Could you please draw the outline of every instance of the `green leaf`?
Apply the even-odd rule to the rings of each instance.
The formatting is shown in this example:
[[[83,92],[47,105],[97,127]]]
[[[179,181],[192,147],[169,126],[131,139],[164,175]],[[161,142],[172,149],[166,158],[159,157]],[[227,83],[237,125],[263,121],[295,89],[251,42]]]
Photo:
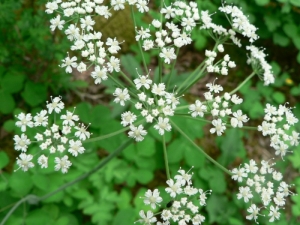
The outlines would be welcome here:
[[[7,164],[8,166],[9,161],[9,157],[7,156],[6,152],[5,152],[1,150],[0,153],[0,169],[4,168]]]
[[[139,156],[150,157],[154,155],[155,153],[155,143],[154,139],[150,138],[146,138],[141,142],[137,142],[135,146],[136,147],[136,151]]]
[[[169,163],[176,163],[180,162],[183,158],[183,156],[185,149],[185,143],[186,143],[184,139],[180,135],[180,137],[174,140],[167,148],[168,159]]]
[[[186,140],[184,143],[185,143],[184,148],[184,156],[186,161],[188,165],[192,167],[193,166],[196,168],[202,168],[204,165],[205,160],[205,156],[197,149]],[[204,150],[205,152],[205,149]]]
[[[129,54],[125,55],[122,55],[121,58],[121,65],[122,65],[129,76],[131,78],[137,78],[138,76],[137,72],[141,75],[145,75],[144,72],[145,72],[141,67],[139,63],[133,55]]]
[[[283,35],[280,33],[276,32],[275,34],[274,32],[273,39],[274,44],[277,44],[283,47],[286,47],[289,43],[289,38],[288,38],[284,35]]]
[[[65,216],[60,217],[56,222],[55,220],[55,225],[69,225],[70,223],[69,224],[70,220],[69,217]]]
[[[297,55],[297,59],[296,57],[298,63],[300,64],[300,50]]]
[[[209,180],[209,185],[211,189],[212,189],[214,193],[221,193],[225,192],[226,188],[226,183],[225,179],[224,174],[221,170],[215,170],[212,177]]]
[[[141,183],[142,184],[146,184],[150,182],[153,178],[154,176],[152,172],[146,169],[141,169],[137,171],[136,170],[135,176],[137,181]]]
[[[25,85],[25,89],[21,94],[21,95],[25,101],[27,103],[31,106],[33,107],[45,102],[46,102],[47,98],[47,86],[44,84],[38,83],[34,83],[31,81],[27,81]]]
[[[81,121],[88,124],[89,123],[91,122],[91,112],[92,108],[90,104],[86,102],[83,102],[79,104],[76,107],[76,111],[75,111],[79,116]]]
[[[275,101],[280,104],[284,103],[285,101],[285,95],[283,93],[279,92],[274,92],[272,96]]]
[[[276,62],[274,61],[271,62],[272,70],[274,75],[279,75],[279,74],[281,71],[280,65]]]
[[[299,148],[297,151],[293,151],[293,155],[289,156],[288,155],[288,159],[292,162],[293,167],[297,169],[300,169],[300,153]]]
[[[135,210],[131,208],[126,208],[128,209],[123,209],[118,211],[116,215],[114,217],[112,225],[117,225],[124,224],[124,221],[126,221],[126,224],[134,224],[136,216],[136,212]]]
[[[33,185],[30,175],[29,176],[28,172],[24,172],[20,170],[18,170],[18,171],[12,174],[9,180],[9,185],[14,192],[19,196],[22,197],[29,193]]]
[[[7,72],[3,78],[2,77],[1,83],[2,89],[6,91],[4,92],[10,93],[14,93],[18,92],[22,89],[23,85],[23,82],[25,77],[23,74],[19,74],[18,72]]]
[[[290,37],[291,38],[299,38],[298,34],[297,33],[298,27],[293,23],[286,23],[283,27],[283,29],[286,35]]]
[[[298,0],[290,0],[290,3],[295,6],[300,7],[300,1]]]
[[[15,102],[12,96],[8,93],[1,91],[0,92],[0,112],[4,114],[8,114],[12,112],[15,106]]]
[[[48,225],[55,224],[53,219],[49,216],[49,214],[41,209],[37,209],[33,211],[30,211],[26,218],[26,224],[35,225],[40,225],[41,223],[41,221],[43,221],[43,225]]]
[[[32,177],[33,182],[34,186],[35,186],[41,189],[42,190],[47,191],[49,187],[50,182],[49,177],[48,179],[45,175],[35,174]]]
[[[16,126],[15,128],[15,124],[14,120],[8,120],[4,122],[3,127],[7,132],[11,132],[15,130]]]
[[[257,4],[258,5],[262,6],[267,4],[271,1],[269,0],[255,0],[255,1]]]
[[[264,17],[265,23],[268,28],[269,31],[272,32],[276,30],[281,24],[280,20],[278,20],[278,18],[276,16],[272,15],[265,15]]]
[[[293,87],[290,92],[291,94],[295,96],[300,95],[300,85],[296,86],[298,87]]]

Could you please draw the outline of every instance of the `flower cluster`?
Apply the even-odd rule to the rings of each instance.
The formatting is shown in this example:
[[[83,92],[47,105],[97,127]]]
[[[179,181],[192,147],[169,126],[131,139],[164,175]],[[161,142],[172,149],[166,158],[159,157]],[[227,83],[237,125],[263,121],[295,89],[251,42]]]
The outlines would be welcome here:
[[[148,0],[120,0],[122,1],[111,0],[110,2],[111,8],[103,4],[104,0],[98,0],[92,1],[88,0],[80,1],[67,1],[55,0],[46,4],[46,13],[51,14],[55,12],[59,14],[56,17],[50,20],[50,27],[53,32],[57,28],[63,30],[69,40],[73,43],[71,47],[72,52],[76,50],[80,52],[83,59],[88,62],[77,62],[77,56],[70,57],[69,55],[61,62],[63,62],[61,66],[66,68],[66,73],[71,73],[76,67],[79,72],[84,72],[92,64],[96,65],[94,71],[90,74],[95,80],[95,84],[98,84],[107,79],[108,73],[112,73],[113,71],[120,72],[120,61],[115,55],[121,50],[120,43],[116,38],[107,38],[105,42],[101,39],[103,33],[94,31],[95,20],[92,18],[95,16],[100,16],[108,19],[112,15],[111,10],[117,11],[125,9],[125,4],[134,5],[141,13],[149,11]],[[76,24],[78,20],[80,24]]]
[[[219,137],[226,129],[226,121],[228,117],[231,117],[230,123],[232,127],[243,127],[243,123],[247,122],[249,120],[247,116],[243,114],[241,110],[237,110],[236,112],[232,112],[230,104],[236,105],[240,104],[244,101],[236,95],[232,95],[226,92],[223,96],[218,95],[214,96],[223,90],[223,86],[213,83],[208,83],[206,86],[208,87],[209,91],[203,94],[206,100],[204,103],[199,100],[196,100],[195,104],[191,104],[189,107],[190,112],[192,117],[204,117],[205,114],[209,114],[213,117],[212,124],[214,127],[210,129],[210,133],[216,133]]]
[[[237,199],[242,199],[245,203],[249,203],[251,204],[247,211],[251,214],[246,216],[246,219],[251,220],[257,220],[258,216],[263,214],[259,214],[262,207],[265,208],[268,213],[270,223],[275,221],[273,220],[278,220],[280,218],[280,214],[279,209],[284,207],[286,201],[286,197],[294,194],[288,189],[292,186],[285,183],[287,182],[282,181],[283,175],[272,168],[275,163],[270,163],[267,161],[262,160],[260,169],[254,160],[250,160],[249,164],[245,163],[243,167],[236,168],[232,170],[232,179],[236,180],[240,183],[244,181],[245,186],[239,187],[239,192],[237,195]],[[262,204],[261,208],[257,206]]]
[[[209,57],[208,58],[205,62],[205,63],[207,67],[207,72],[213,73],[212,72],[216,73],[220,73],[222,75],[228,75],[228,68],[232,68],[236,67],[236,66],[235,62],[230,60],[230,57],[227,53],[224,57],[222,61],[221,59],[218,63],[214,64],[213,63],[217,55],[217,52],[213,51],[206,50],[205,52],[205,56]],[[220,52],[224,52],[224,48],[222,44],[220,44],[217,46],[217,50]]]
[[[200,225],[205,221],[205,217],[199,213],[199,206],[205,206],[206,204],[207,195],[211,194],[211,190],[205,192],[201,189],[193,187],[191,179],[193,174],[186,173],[184,170],[180,169],[178,171],[179,174],[172,179],[167,180],[168,187],[164,189],[170,196],[171,200],[166,205],[167,208],[163,209],[160,213],[160,217],[163,222],[159,222],[151,210],[150,210],[145,213],[142,209],[139,213],[141,217],[137,222],[147,225],[154,223],[157,225],[165,225],[169,224],[173,222],[180,225],[187,224]],[[158,195],[160,194],[158,189],[153,190],[155,191],[148,190],[145,195],[144,200],[145,205],[150,205],[153,210],[164,200]]]
[[[166,87],[164,83],[157,84],[152,82],[148,75],[139,75],[139,77],[134,80],[135,87],[137,91],[136,96],[138,100],[135,104],[135,108],[140,111],[140,115],[145,119],[147,123],[151,123],[156,122],[155,129],[157,129],[160,135],[163,135],[165,131],[171,131],[171,126],[168,117],[173,116],[176,108],[179,103],[179,99],[175,93],[170,93],[166,91]],[[142,125],[139,125],[137,128],[133,123],[137,120],[137,115],[130,111],[125,111],[121,116],[121,124],[124,126],[130,126],[129,137],[133,138],[137,141],[142,141],[147,133]],[[114,102],[118,103],[123,106],[125,105],[125,101],[130,100],[129,92],[127,88],[123,89],[117,88],[113,94],[115,97]]]
[[[161,50],[159,56],[164,59],[164,62],[169,64],[172,60],[176,58],[175,50],[174,46],[178,48],[190,44],[192,40],[190,36],[193,29],[196,25],[196,22],[200,19],[197,4],[193,1],[188,4],[182,1],[176,1],[169,6],[163,7],[160,12],[164,17],[166,21],[165,26],[161,22],[156,19],[154,19],[150,25],[155,31],[155,38],[151,36],[150,29],[141,27],[143,28],[137,30],[136,41],[142,40],[142,45],[145,51],[155,48],[160,48]],[[180,25],[175,24],[179,21]]]
[[[64,173],[66,173],[72,164],[68,158],[67,152],[76,157],[80,154],[84,153],[85,150],[81,142],[89,138],[90,134],[86,129],[86,127],[82,124],[77,124],[79,117],[73,112],[66,110],[65,114],[60,115],[64,107],[64,103],[62,102],[60,97],[54,97],[51,102],[47,102],[47,110],[42,110],[33,117],[29,112],[28,114],[22,113],[16,116],[18,120],[15,125],[20,128],[23,133],[20,135],[14,135],[15,150],[22,152],[17,160],[18,167],[25,171],[35,166],[31,161],[34,155],[26,154],[28,146],[32,143],[35,143],[39,145],[40,151],[36,154],[43,153],[38,157],[37,161],[41,168],[48,168],[48,155],[55,154],[63,157],[55,157],[54,161],[55,163],[55,170],[60,170]],[[30,140],[25,133],[30,128],[34,128],[34,140]],[[53,123],[52,125],[50,115],[53,114]]]
[[[297,146],[299,143],[299,133],[291,129],[292,126],[296,124],[299,120],[295,117],[290,108],[286,107],[286,105],[281,105],[277,108],[269,104],[267,104],[265,109],[265,113],[264,120],[261,125],[258,126],[258,130],[261,131],[263,136],[270,136],[271,142],[270,146],[275,149],[275,154],[281,156],[281,157],[285,156],[288,151],[289,146]]]

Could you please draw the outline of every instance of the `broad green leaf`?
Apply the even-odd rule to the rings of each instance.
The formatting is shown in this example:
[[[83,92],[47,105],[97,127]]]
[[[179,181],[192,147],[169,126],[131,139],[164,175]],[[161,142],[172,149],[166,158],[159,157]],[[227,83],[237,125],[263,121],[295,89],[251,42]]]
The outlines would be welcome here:
[[[300,169],[300,153],[299,148],[297,151],[293,151],[293,155],[288,156],[288,158],[292,163],[293,167],[297,169]]]
[[[289,43],[290,42],[289,39],[290,38],[288,38],[284,35],[283,35],[280,33],[276,32],[275,34],[274,32],[273,39],[274,44],[277,44],[283,47],[286,47]]]
[[[281,104],[285,102],[285,95],[283,93],[279,92],[274,92],[272,96],[276,103],[277,103]]]
[[[298,27],[293,23],[286,23],[283,27],[283,29],[286,35],[290,37],[291,38],[299,38],[298,33],[297,35]]]
[[[178,137],[180,138],[177,138],[173,141],[171,143],[167,148],[168,159],[169,163],[177,163],[183,159],[183,157],[185,149],[185,139],[184,141],[182,137]]]
[[[24,75],[17,72],[13,72],[13,71],[11,72],[7,72],[2,79],[1,82],[2,89],[6,91],[4,92],[10,93],[14,93],[18,92],[22,89],[23,85],[23,82],[25,77]]]
[[[102,105],[98,105],[94,107],[93,108],[91,112],[91,116],[90,120],[91,124],[91,127],[99,128],[104,126],[108,126],[112,119],[110,110],[109,109],[109,108]]]
[[[5,120],[3,127],[6,131],[10,132],[14,131],[16,127],[15,124],[14,120],[7,120],[6,122]]]
[[[15,102],[13,98],[10,94],[0,90],[0,112],[4,114],[8,114],[12,112],[15,106]]]
[[[291,94],[295,96],[300,95],[300,85],[297,86],[292,88],[290,92]]]
[[[57,205],[51,204],[47,204],[42,207],[43,212],[47,213],[52,219],[57,219],[59,215],[60,209]]]
[[[43,225],[49,225],[54,224],[54,220],[50,217],[48,213],[41,209],[37,209],[33,211],[30,211],[26,218],[26,224],[35,225],[40,225],[41,223],[41,221],[43,221]]]
[[[124,224],[125,220],[126,222],[126,224],[134,224],[135,220],[136,222],[135,218],[137,217],[136,212],[135,210],[131,208],[126,208],[128,209],[123,209],[118,211],[117,213],[114,217],[112,225],[117,225]]]
[[[130,203],[132,198],[132,194],[127,189],[123,188],[121,191],[121,193],[119,195],[119,199],[121,199],[121,201],[117,201],[116,204],[117,204],[119,209],[126,209],[130,207]]]
[[[33,182],[34,186],[35,186],[41,189],[42,190],[46,190],[44,191],[48,190],[49,186],[49,182],[50,182],[49,178],[48,178],[44,175],[38,174],[34,174],[32,177]]]
[[[267,4],[271,1],[269,0],[255,0],[255,1],[257,4],[258,5],[262,6]]]
[[[76,107],[76,114],[78,114],[80,118],[80,122],[81,121],[87,124],[90,123],[91,123],[91,112],[92,108],[90,104],[86,102],[81,102],[83,103],[79,103]]]
[[[45,84],[39,83],[34,83],[31,81],[27,81],[25,85],[25,89],[24,90],[21,94],[26,103],[33,107],[46,102],[47,98],[47,87]]]
[[[281,24],[280,20],[275,16],[273,15],[265,15],[264,18],[265,23],[268,28],[269,31],[272,32],[276,30]]]
[[[65,216],[60,217],[58,220],[55,221],[55,225],[70,225],[70,222],[69,217]]]
[[[5,153],[2,149],[0,152],[0,169],[4,168],[7,164],[8,166],[9,161],[9,157],[7,156],[6,151]]]
[[[204,165],[205,160],[205,156],[195,147],[191,144],[185,140],[183,149],[184,155],[184,157],[188,165],[192,167],[198,168],[202,168]],[[200,146],[204,151],[206,150],[204,149]]]
[[[135,146],[136,147],[136,151],[139,156],[150,157],[154,155],[155,153],[155,143],[154,139],[150,138],[146,138],[141,142],[137,142]]]
[[[18,171],[12,174],[9,180],[9,185],[14,192],[19,196],[22,197],[29,193],[33,185],[31,178],[31,177],[28,172],[24,172],[20,170],[18,170]]]
[[[133,55],[129,54],[125,55],[122,55],[121,58],[121,65],[122,65],[129,76],[129,79],[130,77],[132,81],[133,79],[138,77],[138,74],[143,75],[144,75],[145,71],[141,68],[139,63]]]
[[[213,191],[213,193],[220,193],[220,194],[225,192],[226,188],[226,181],[224,175],[224,173],[219,169],[220,170],[215,170],[212,177],[209,180],[209,185],[210,187]]]
[[[137,181],[142,184],[146,184],[150,182],[153,178],[154,177],[153,172],[150,171],[146,169],[141,169],[137,171],[136,170],[135,176]]]
[[[290,0],[290,3],[295,6],[300,7],[300,1],[298,0]]]

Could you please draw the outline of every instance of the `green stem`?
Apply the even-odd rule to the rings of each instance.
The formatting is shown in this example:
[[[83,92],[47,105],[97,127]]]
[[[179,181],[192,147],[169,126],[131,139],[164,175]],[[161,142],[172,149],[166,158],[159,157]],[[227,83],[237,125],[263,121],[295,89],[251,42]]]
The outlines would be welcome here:
[[[170,74],[169,74],[167,82],[167,91],[169,88],[170,82],[174,72],[175,64],[176,64],[179,52],[179,49],[181,48],[176,48],[176,58],[177,59],[173,60]]]
[[[11,215],[22,203],[28,201],[26,200],[33,199],[37,203],[46,199],[65,189],[74,184],[79,182],[97,171],[103,167],[111,160],[119,154],[128,146],[133,142],[133,139],[129,139],[108,156],[101,161],[97,166],[88,172],[82,175],[74,180],[63,185],[57,189],[45,195],[40,197],[31,195],[27,195],[27,196],[23,198],[14,205],[1,222],[0,225],[4,225],[7,220]]]
[[[168,162],[168,158],[166,146],[165,135],[163,135],[163,143],[164,157],[166,172],[167,178],[169,181],[170,177],[170,174]]]
[[[256,73],[253,71],[240,85],[229,93],[231,95],[235,93],[241,88],[246,84],[244,83],[247,83]]]
[[[121,129],[117,131],[104,135],[97,137],[88,139],[88,140],[82,142],[85,143],[91,142],[98,141],[109,138],[124,132],[130,129],[130,127],[126,127],[126,128]]]
[[[232,174],[229,170],[224,167],[212,158],[200,147],[192,140],[188,137],[188,135],[179,128],[174,122],[170,120],[171,123],[173,127],[176,127],[174,128],[180,132],[178,133],[180,133],[195,147],[210,161],[223,171],[231,176]]]
[[[124,72],[120,70],[120,73],[124,79],[128,82],[134,87],[135,87],[135,86],[131,79],[129,78],[128,77]]]
[[[144,67],[144,68],[146,72],[146,74],[149,74],[149,70],[148,70],[144,55],[140,41],[139,39],[138,43],[140,54],[141,54]],[[133,6],[130,6],[131,10],[131,14],[134,24],[135,30],[136,28],[136,21],[134,15]]]
[[[159,70],[159,81],[161,84],[162,80],[162,72],[163,66],[162,59],[159,55],[158,53]],[[160,22],[161,24],[160,29],[160,33],[162,30],[163,19],[163,15],[161,12],[160,15]],[[160,7],[160,11],[163,7],[163,2],[165,1],[161,0],[160,3],[161,1]],[[159,48],[159,52],[161,52],[161,48]]]
[[[112,76],[114,75],[108,75],[113,81],[116,85],[123,89],[125,88],[124,85],[121,84],[117,79]],[[132,96],[137,97],[137,95],[128,89],[128,91]]]

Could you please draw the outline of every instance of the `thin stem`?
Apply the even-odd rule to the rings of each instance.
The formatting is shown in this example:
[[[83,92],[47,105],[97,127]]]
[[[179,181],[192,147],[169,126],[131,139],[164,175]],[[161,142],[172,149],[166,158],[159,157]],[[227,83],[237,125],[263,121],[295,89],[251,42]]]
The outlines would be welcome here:
[[[134,141],[132,140],[134,139],[129,139],[108,156],[101,161],[97,166],[88,172],[80,176],[74,180],[63,185],[57,189],[45,195],[40,197],[31,195],[28,195],[16,203],[6,215],[2,221],[1,221],[0,225],[4,225],[7,220],[14,211],[24,202],[34,197],[35,197],[36,204],[37,203],[46,199],[65,189],[74,184],[79,182],[97,171],[103,167],[111,160],[115,157]]]
[[[144,67],[144,68],[146,72],[146,74],[149,74],[149,70],[148,70],[144,55],[140,41],[139,39],[138,43],[140,54],[141,54]],[[136,28],[136,21],[134,15],[133,6],[130,6],[132,19],[133,19],[135,30]]]
[[[161,84],[162,80],[162,72],[163,66],[162,59],[163,58],[159,57],[159,53],[158,55],[159,69],[159,81]],[[160,24],[164,24],[163,23],[163,15],[164,14],[160,13]],[[161,1],[160,7],[160,11],[163,7],[163,2],[165,1],[161,0],[160,3]],[[162,30],[162,25],[160,27],[160,34]],[[161,48],[159,48],[159,52],[161,52]]]
[[[179,49],[177,46],[176,51],[176,58],[177,59],[173,60],[170,74],[169,74],[167,82],[167,90],[169,88],[170,82],[174,72],[175,64],[176,64],[179,52],[180,47]]]
[[[129,78],[128,77],[124,72],[120,70],[120,73],[124,79],[128,82],[133,86],[135,86],[131,79]]]
[[[170,123],[171,121],[173,127],[175,127],[176,131],[177,129],[179,133],[180,133],[195,147],[210,161],[226,173],[230,175],[232,175],[232,173],[216,161],[212,158],[200,147],[192,140],[188,137],[188,135],[177,126],[174,122],[170,120]]]
[[[169,181],[170,177],[170,174],[168,162],[168,158],[166,146],[165,135],[163,135],[163,143],[164,157],[166,172],[167,178]]]
[[[23,203],[27,201],[28,197],[29,196],[27,196],[23,198],[16,203],[5,216],[1,222],[0,225],[4,225],[7,220],[16,209]]]
[[[229,93],[231,95],[235,93],[246,84],[244,83],[247,83],[249,79],[250,80],[256,73],[253,71],[240,85]]]

